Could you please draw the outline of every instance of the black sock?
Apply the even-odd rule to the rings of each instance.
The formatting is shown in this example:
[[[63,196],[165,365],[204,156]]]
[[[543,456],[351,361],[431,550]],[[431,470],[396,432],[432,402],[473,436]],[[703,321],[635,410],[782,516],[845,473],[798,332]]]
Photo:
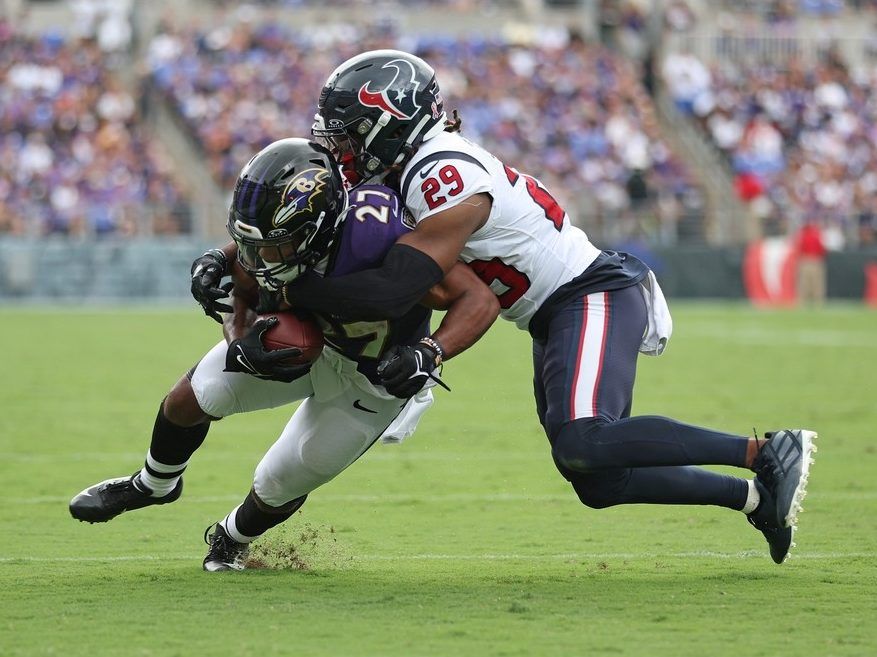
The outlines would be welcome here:
[[[192,455],[202,444],[209,430],[210,422],[205,422],[189,427],[183,427],[175,424],[168,420],[163,411],[164,402],[161,403],[154,425],[150,449],[150,453],[155,460],[161,463],[169,465],[186,463]]]
[[[235,540],[239,542],[250,542],[271,528],[283,522],[294,514],[306,501],[307,495],[302,496],[280,507],[271,507],[260,500],[252,489],[247,495],[242,504],[229,514],[222,523],[227,533]]]
[[[190,458],[203,442],[209,430],[210,422],[205,422],[189,427],[182,427],[169,421],[163,411],[164,400],[160,406],[154,425],[151,443],[144,466],[138,480],[156,496],[161,497],[172,491],[185,470]]]

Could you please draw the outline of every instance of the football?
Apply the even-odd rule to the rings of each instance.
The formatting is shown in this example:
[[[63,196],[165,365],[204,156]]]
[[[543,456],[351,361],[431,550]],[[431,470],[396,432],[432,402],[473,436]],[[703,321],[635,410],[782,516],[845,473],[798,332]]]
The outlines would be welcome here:
[[[288,311],[260,315],[258,319],[267,319],[274,316],[279,320],[276,325],[268,329],[262,337],[262,341],[266,348],[270,350],[289,348],[297,348],[302,350],[302,355],[288,360],[292,364],[301,364],[313,362],[320,354],[324,345],[323,334],[318,324],[307,316]]]

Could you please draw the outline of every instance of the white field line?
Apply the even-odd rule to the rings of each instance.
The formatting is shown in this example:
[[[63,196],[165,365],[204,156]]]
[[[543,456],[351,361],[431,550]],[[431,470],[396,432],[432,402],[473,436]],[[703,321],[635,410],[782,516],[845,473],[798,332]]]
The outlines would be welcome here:
[[[509,493],[482,494],[478,493],[416,494],[409,493],[345,494],[317,493],[315,499],[331,502],[376,503],[439,503],[460,502],[477,503],[481,502],[502,503],[535,502],[577,502],[574,493],[567,494],[543,494]],[[831,500],[864,501],[877,499],[877,491],[837,491],[833,492],[808,492],[808,502],[812,500]],[[75,492],[68,496],[43,496],[20,498],[0,498],[0,505],[30,505],[68,503]],[[187,503],[198,504],[210,504],[220,502],[236,503],[241,500],[243,493],[235,495],[201,496],[197,495],[185,496],[181,499]]]
[[[747,551],[732,553],[706,551],[688,552],[645,553],[597,552],[547,554],[504,554],[500,553],[466,554],[451,554],[429,553],[394,555],[356,555],[351,557],[351,562],[435,561],[514,561],[539,562],[618,559],[629,560],[680,558],[740,559],[767,559],[761,551]],[[160,555],[150,554],[140,555],[84,556],[71,557],[61,556],[38,557],[24,556],[0,556],[0,563],[91,563],[145,561],[200,561],[203,557],[203,553],[187,555]],[[820,553],[796,553],[789,556],[791,560],[815,560],[861,558],[875,558],[876,552],[822,552]]]

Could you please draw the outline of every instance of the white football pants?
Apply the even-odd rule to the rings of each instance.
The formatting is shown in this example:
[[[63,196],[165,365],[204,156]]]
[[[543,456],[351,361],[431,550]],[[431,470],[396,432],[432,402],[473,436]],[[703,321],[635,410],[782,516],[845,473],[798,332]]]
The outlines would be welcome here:
[[[421,416],[433,401],[431,390],[426,388],[406,402],[371,384],[366,377],[356,370],[356,364],[329,347],[325,347],[308,374],[290,383],[266,381],[244,373],[224,372],[227,344],[223,341],[212,348],[196,366],[191,381],[196,399],[206,414],[220,418],[235,414],[275,407],[302,400],[279,437],[255,469],[254,489],[259,498],[271,506],[281,506],[310,492],[333,478],[357,459],[381,436],[385,442],[398,442],[413,433]]]

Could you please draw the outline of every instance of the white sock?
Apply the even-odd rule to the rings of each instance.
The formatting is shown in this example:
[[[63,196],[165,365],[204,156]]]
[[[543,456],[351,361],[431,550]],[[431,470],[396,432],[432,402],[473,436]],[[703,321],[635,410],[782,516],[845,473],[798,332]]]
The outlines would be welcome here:
[[[224,520],[220,522],[228,535],[234,540],[239,543],[251,543],[259,537],[251,537],[241,534],[236,527],[235,520],[236,514],[242,505],[238,505],[232,512],[228,514]]]
[[[760,494],[755,484],[754,480],[748,480],[748,492],[746,501],[742,509],[741,509],[743,513],[748,514],[752,513],[757,508],[760,501]]]
[[[161,463],[157,461],[152,457],[151,453],[147,453],[146,462],[139,475],[139,480],[144,486],[152,491],[152,497],[163,497],[171,492],[176,486],[181,476],[187,467],[188,461],[184,463],[171,465]]]

